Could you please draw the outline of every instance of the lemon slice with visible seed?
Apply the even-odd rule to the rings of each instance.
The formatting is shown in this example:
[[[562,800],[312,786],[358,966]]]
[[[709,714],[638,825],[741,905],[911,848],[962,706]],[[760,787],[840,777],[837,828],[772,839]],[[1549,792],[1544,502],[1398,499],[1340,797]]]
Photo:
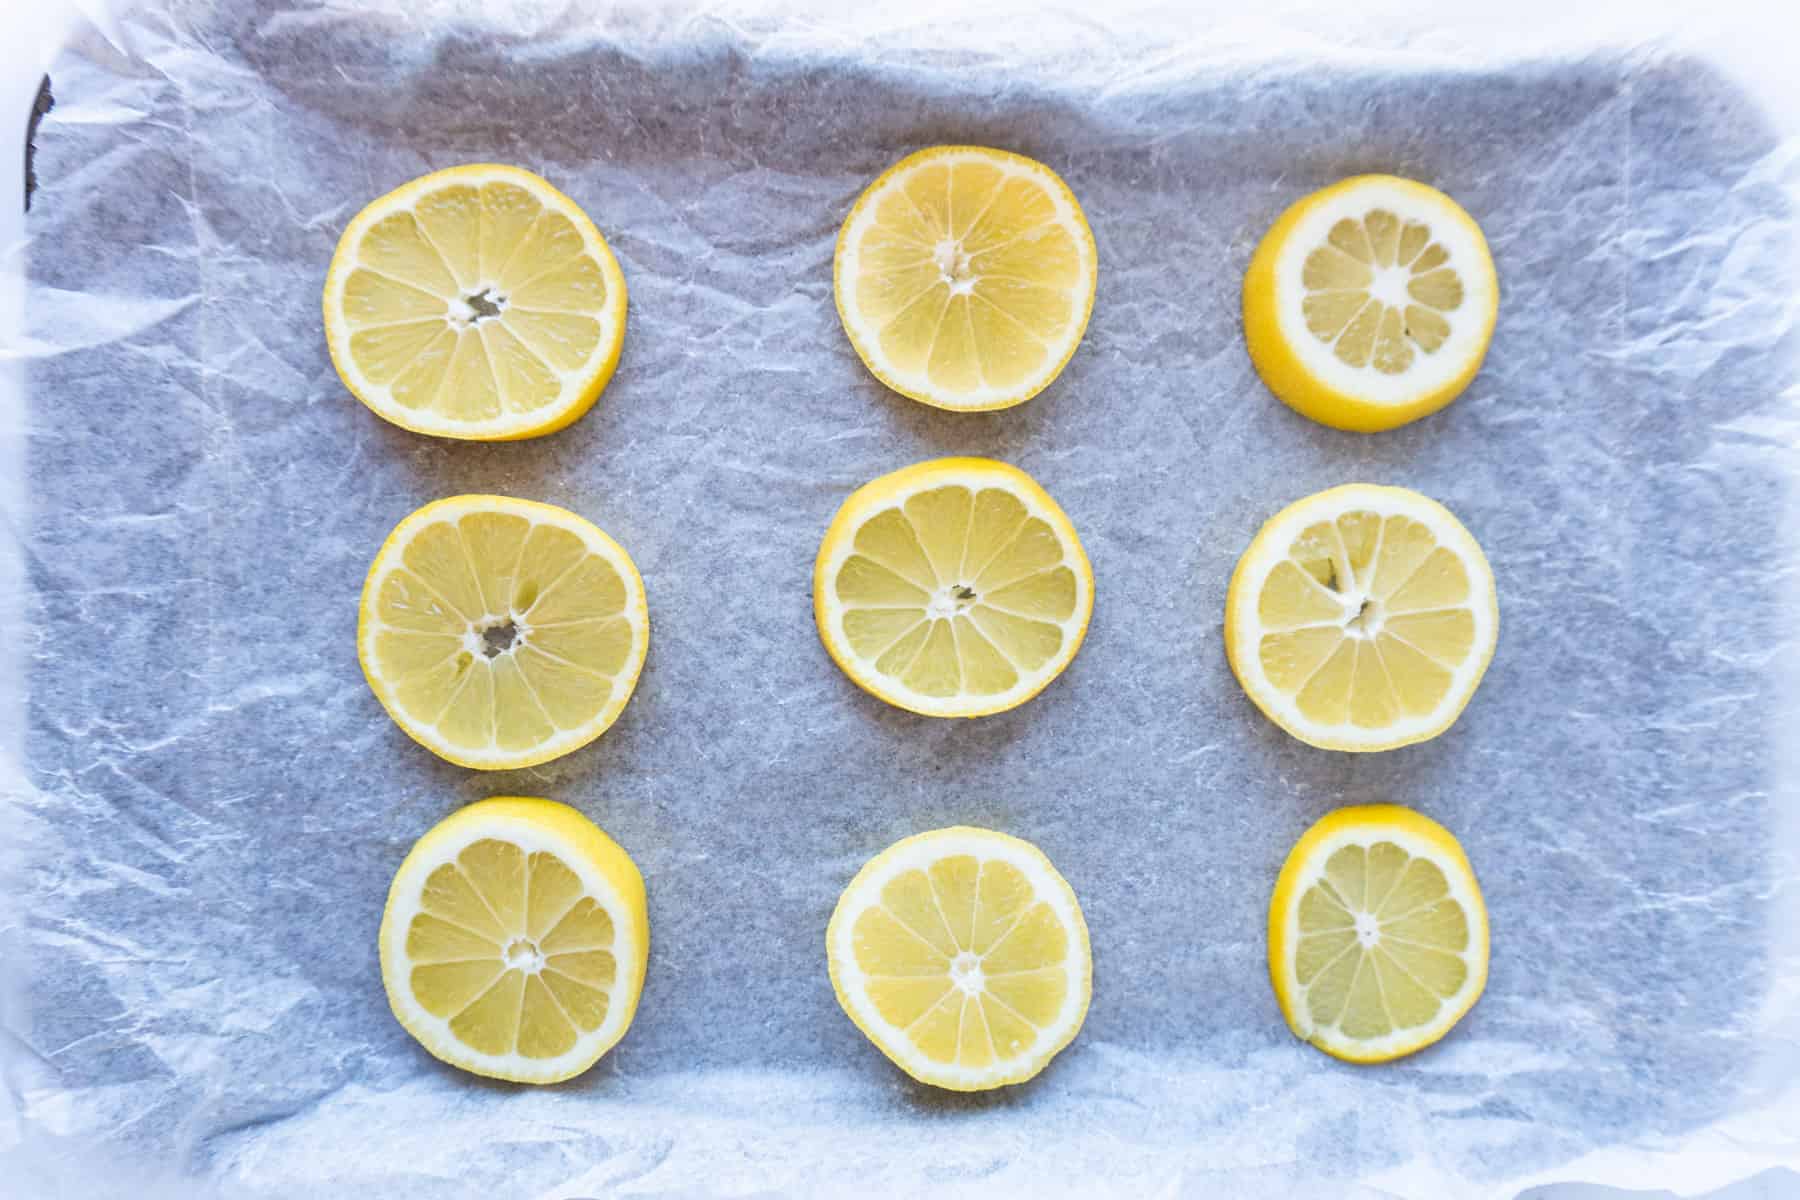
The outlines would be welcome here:
[[[1267,716],[1300,740],[1322,748],[1356,751],[1384,750],[1426,740],[1448,729],[1469,702],[1491,658],[1497,638],[1498,609],[1491,570],[1478,544],[1457,519],[1439,504],[1409,489],[1353,484],[1318,493],[1289,506],[1264,525],[1241,557],[1228,589],[1224,639],[1231,667],[1250,698]]]
[[[564,428],[588,410],[611,378],[619,358],[626,318],[625,281],[605,240],[580,207],[542,178],[515,167],[476,163],[420,177],[371,203],[349,223],[333,255],[324,290],[324,321],[331,357],[346,387],[380,417],[417,432],[462,439],[509,440],[539,436]]]
[[[495,770],[535,765],[568,753],[599,737],[617,718],[635,687],[646,653],[649,629],[643,582],[625,550],[590,522],[559,507],[500,496],[470,495],[440,500],[413,512],[396,527],[375,558],[363,589],[357,651],[368,682],[389,714],[414,740],[462,766]]]
[[[1042,853],[1027,842],[1001,833],[962,826],[920,834],[893,845],[866,864],[843,892],[827,930],[828,965],[837,998],[851,1020],[896,1065],[922,1083],[960,1091],[983,1090],[1023,1081],[1039,1073],[1075,1036],[1085,1019],[1092,989],[1089,935],[1073,890]]]
[[[1272,983],[1284,1017],[1295,1034],[1340,1059],[1365,1063],[1386,1061],[1414,1052],[1441,1039],[1473,1005],[1486,985],[1489,947],[1488,921],[1479,886],[1460,844],[1441,825],[1402,807],[1380,805],[1340,809],[1314,824],[1290,852],[1274,889],[1269,912],[1269,960]]]
[[[1086,632],[1094,600],[1092,571],[1073,527],[1053,499],[1022,470],[989,459],[948,458],[927,462],[878,478],[852,494],[830,523],[816,561],[813,584],[816,623],[829,654],[858,685],[888,703],[929,716],[974,718],[1019,706],[1047,686],[1071,661]]]
[[[570,807],[543,799],[495,798],[468,806],[438,824],[415,844],[393,879],[379,932],[380,964],[390,1006],[402,1025],[436,1058],[476,1074],[526,1083],[553,1083],[583,1072],[623,1037],[634,1016],[645,973],[649,935],[644,881],[630,857],[592,822]]]
[[[1097,256],[1093,237],[1076,198],[1057,175],[1038,161],[1002,151],[973,146],[941,146],[911,154],[879,177],[859,198],[839,232],[834,271],[836,304],[848,337],[869,370],[887,386],[917,401],[951,410],[976,411],[1010,407],[1030,399],[1056,378],[1071,357],[1088,323],[1097,282]]]
[[[1483,361],[1497,317],[1498,285],[1485,237],[1471,217],[1448,196],[1423,184],[1391,176],[1369,175],[1351,178],[1302,199],[1283,214],[1259,244],[1244,279],[1243,306],[1248,349],[1259,374],[1278,397],[1304,415],[1334,428],[1370,432],[1403,425],[1448,405],[1467,387]]]

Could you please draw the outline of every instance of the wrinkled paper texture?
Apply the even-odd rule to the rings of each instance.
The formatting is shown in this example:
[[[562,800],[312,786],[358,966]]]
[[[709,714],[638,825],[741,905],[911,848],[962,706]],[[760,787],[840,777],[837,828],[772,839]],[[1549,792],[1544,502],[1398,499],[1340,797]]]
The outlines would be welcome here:
[[[1726,74],[1704,60],[1631,47],[1535,57],[1213,55],[1204,36],[1053,38],[988,50],[959,26],[888,42],[721,19],[597,19],[570,5],[433,20],[295,0],[161,5],[73,41],[52,72],[56,105],[40,129],[30,233],[23,497],[3,523],[24,570],[24,770],[9,791],[5,1173],[50,1194],[423,1197],[933,1193],[1229,1196],[1509,1196],[1542,1179],[1627,1181],[1637,1161],[1713,1184],[1800,1159],[1800,826],[1795,767],[1795,148]],[[488,159],[541,171],[593,215],[630,282],[622,367],[593,412],[559,435],[512,445],[452,444],[389,427],[348,396],[327,360],[318,297],[336,237],[361,205],[423,171]],[[390,527],[424,501],[478,490],[567,505],[617,537],[645,575],[654,625],[647,670],[620,722],[593,747],[532,771],[483,775],[434,759],[386,718],[359,674],[353,638],[362,576]],[[654,945],[641,1009],[625,1042],[580,1080],[541,1090],[485,1083],[430,1060],[387,1012],[374,937],[390,876],[413,840],[462,803],[511,792],[574,803],[628,848],[648,879]],[[1504,614],[1497,656],[1467,714],[1433,743],[1369,757],[1310,750],[1258,715],[1228,672],[1219,629],[1228,574],[1259,523],[1296,497],[1351,480],[1411,485],[1449,505],[1490,555]],[[1029,470],[1071,515],[1098,579],[1092,633],[1067,674],[1025,707],[971,723],[915,718],[855,690],[819,647],[808,594],[816,544],[840,500],[873,476],[941,454],[989,454]],[[1102,268],[1091,329],[1061,378],[1027,406],[991,415],[946,415],[886,392],[857,361],[831,303],[834,234],[860,188],[904,153],[939,141],[995,144],[1043,159],[1067,179],[1093,224]],[[1082,1036],[1034,1083],[978,1098],[939,1094],[903,1079],[838,1011],[824,968],[823,929],[840,889],[864,860],[905,834],[959,822],[1006,829],[1042,846],[1082,899],[1095,953],[1094,1001]],[[1419,177],[1456,196],[1489,234],[1504,294],[1485,369],[1445,413],[1374,438],[1323,429],[1272,400],[1249,366],[1238,321],[1240,278],[1256,240],[1286,205],[1317,186],[1369,169]],[[1439,1047],[1380,1069],[1340,1065],[1289,1036],[1265,975],[1264,910],[1279,863],[1304,828],[1337,805],[1411,804],[1461,837],[1491,906],[1494,960],[1485,998]]]

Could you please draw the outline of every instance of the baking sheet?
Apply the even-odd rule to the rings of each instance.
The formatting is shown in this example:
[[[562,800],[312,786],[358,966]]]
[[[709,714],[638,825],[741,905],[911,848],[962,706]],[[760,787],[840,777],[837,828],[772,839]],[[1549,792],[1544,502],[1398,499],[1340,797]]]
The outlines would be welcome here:
[[[1539,56],[1214,54],[1198,33],[1144,43],[1049,14],[1033,41],[982,42],[963,25],[861,41],[818,27],[512,5],[443,19],[286,1],[172,4],[79,36],[53,69],[58,104],[41,129],[29,261],[24,495],[3,514],[24,568],[24,768],[11,793],[5,1165],[42,1194],[545,1196],[944,1192],[1167,1195],[1508,1195],[1545,1178],[1701,1186],[1800,1161],[1800,843],[1794,741],[1794,144],[1712,63],[1638,48]],[[453,445],[387,427],[342,391],[319,331],[318,292],[338,232],[362,203],[426,170],[483,159],[537,169],[585,206],[609,239],[632,289],[623,363],[597,408],[563,434],[514,445]],[[481,775],[433,759],[382,715],[354,661],[355,602],[371,555],[394,523],[422,502],[465,491],[499,491],[573,507],[622,541],[646,577],[654,629],[646,674],[620,722],[595,746],[534,771]],[[635,855],[649,886],[653,945],[644,1001],[628,1038],[584,1078],[546,1091],[484,1083],[431,1061],[387,1014],[373,940],[387,881],[412,840],[461,803],[512,792],[577,804]],[[1352,479],[1411,485],[1446,502],[1487,548],[1504,608],[1500,650],[1476,700],[1452,732],[1426,746],[1361,758],[1307,749],[1255,713],[1226,668],[1218,627],[1229,570],[1258,523],[1297,496]],[[837,503],[875,474],[951,452],[997,456],[1033,472],[1073,518],[1097,572],[1096,619],[1069,672],[1023,709],[977,722],[936,722],[890,709],[850,686],[819,648],[809,606],[811,556]],[[1062,379],[1025,407],[993,415],[945,415],[885,392],[857,362],[830,302],[833,236],[860,187],[905,152],[944,140],[997,144],[1049,162],[1085,204],[1102,260],[1093,324]],[[1095,1000],[1082,1036],[1034,1083],[980,1098],[940,1095],[901,1078],[836,1009],[823,964],[823,927],[839,890],[863,860],[905,834],[957,822],[997,826],[1040,844],[1081,896],[1095,948]],[[1488,231],[1504,292],[1488,364],[1452,409],[1400,431],[1364,438],[1311,425],[1271,399],[1250,370],[1237,322],[1238,284],[1256,238],[1293,198],[1365,169],[1405,173],[1449,190]],[[1382,1069],[1341,1066],[1289,1037],[1268,989],[1262,931],[1267,892],[1292,840],[1336,805],[1386,800],[1417,806],[1459,834],[1482,880],[1494,928],[1487,996],[1440,1047]]]

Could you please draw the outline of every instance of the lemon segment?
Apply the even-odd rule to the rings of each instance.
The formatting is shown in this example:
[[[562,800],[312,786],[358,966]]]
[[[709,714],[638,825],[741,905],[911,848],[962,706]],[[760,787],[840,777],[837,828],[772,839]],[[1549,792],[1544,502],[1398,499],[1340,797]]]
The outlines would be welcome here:
[[[1295,1035],[1344,1060],[1371,1064],[1410,1054],[1441,1039],[1474,1004],[1486,984],[1489,948],[1487,915],[1475,876],[1457,840],[1439,824],[1402,807],[1378,805],[1339,809],[1312,826],[1291,851],[1276,882],[1269,913],[1269,960],[1272,983],[1283,1015]]]
[[[358,653],[367,681],[392,718],[414,739],[448,760],[479,769],[507,769],[539,764],[586,745],[615,721],[635,687],[647,650],[649,627],[643,582],[626,551],[599,529],[566,509],[507,497],[469,494],[428,504],[401,521],[379,551],[364,585],[359,620]]]
[[[1096,245],[1079,204],[1062,180],[1044,164],[1004,151],[968,146],[941,146],[912,154],[884,173],[860,196],[840,231],[834,263],[835,298],[844,329],[868,369],[889,388],[932,406],[966,412],[1004,408],[1029,400],[1058,376],[1081,339],[1091,313],[1097,278]]]
[[[1084,637],[1094,603],[1092,571],[1072,524],[1054,501],[1024,471],[989,459],[950,458],[926,462],[879,478],[854,492],[832,519],[816,560],[813,583],[816,622],[827,651],[855,683],[887,702],[923,715],[972,718],[1013,708],[1037,694],[1069,664]]]
[[[1446,406],[1468,386],[1484,359],[1497,316],[1498,286],[1491,256],[1479,225],[1447,195],[1425,185],[1392,176],[1368,175],[1348,179],[1308,196],[1285,211],[1259,244],[1244,278],[1243,307],[1247,347],[1260,376],[1279,398],[1309,418],[1339,429],[1369,432],[1395,428]]]
[[[897,843],[871,860],[849,884],[836,906],[827,931],[828,965],[837,998],[851,1020],[891,1061],[920,1082],[958,1091],[984,1090],[1030,1079],[1073,1039],[1085,1019],[1091,992],[1091,958],[1087,929],[1074,893],[1044,855],[1028,842],[996,832],[960,826],[921,834]]]
[[[1250,699],[1272,720],[1298,739],[1322,748],[1353,751],[1385,750],[1429,739],[1449,728],[1472,697],[1493,654],[1498,632],[1498,607],[1491,570],[1478,544],[1456,518],[1436,502],[1408,489],[1356,483],[1322,492],[1292,504],[1264,525],[1241,557],[1228,589],[1224,640],[1230,665]]]
[[[324,321],[331,357],[346,387],[380,417],[417,432],[462,439],[507,440],[539,436],[565,427],[589,409],[614,373],[625,333],[626,291],[622,274],[604,238],[575,203],[535,174],[508,166],[479,164],[443,170],[415,180],[371,203],[349,223],[333,256],[324,291]]]
[[[636,866],[622,849],[578,811],[548,800],[502,797],[471,805],[439,823],[413,846],[391,884],[379,934],[381,971],[391,1008],[399,1021],[434,1057],[475,1074],[526,1083],[551,1083],[582,1073],[619,1040],[633,1019],[645,973],[649,935],[644,883]]]

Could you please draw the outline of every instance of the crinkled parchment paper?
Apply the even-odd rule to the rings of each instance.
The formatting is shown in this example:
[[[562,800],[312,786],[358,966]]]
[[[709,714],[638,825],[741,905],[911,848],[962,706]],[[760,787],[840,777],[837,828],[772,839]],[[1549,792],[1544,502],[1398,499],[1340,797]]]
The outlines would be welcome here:
[[[955,22],[860,39],[829,23],[589,12],[582,4],[470,6],[450,17],[308,0],[172,2],[77,37],[56,65],[29,228],[25,409],[5,416],[25,481],[2,526],[22,572],[7,671],[24,688],[5,834],[9,860],[3,1174],[24,1196],[503,1197],[896,1193],[1181,1196],[1507,1196],[1547,1179],[1708,1187],[1800,1160],[1800,817],[1795,748],[1795,144],[1709,60],[1634,46],[1523,55],[1220,44],[1192,27],[1152,37],[1057,13],[989,42]],[[562,434],[517,445],[465,445],[413,436],[374,419],[335,379],[320,330],[319,288],[338,233],[362,203],[421,172],[478,159],[537,169],[583,204],[612,242],[632,290],[623,365],[595,411]],[[363,572],[391,525],[424,501],[469,490],[505,492],[573,507],[622,541],[645,574],[655,626],[646,674],[619,724],[594,746],[539,770],[487,776],[437,761],[388,721],[360,677],[352,639]],[[586,1077],[549,1090],[492,1085],[436,1064],[389,1017],[373,937],[389,878],[411,841],[457,806],[494,793],[542,794],[579,805],[635,855],[650,886],[653,950],[644,1002],[628,1038]],[[1259,523],[1293,498],[1351,479],[1411,485],[1446,502],[1484,543],[1499,581],[1503,636],[1488,679],[1456,728],[1428,745],[1369,757],[1309,750],[1256,714],[1227,671],[1219,629],[1228,571]],[[1097,573],[1097,615],[1081,656],[1040,699],[976,723],[918,719],[857,692],[819,648],[809,605],[810,562],[834,506],[875,474],[950,452],[999,456],[1035,474],[1081,530]],[[906,151],[944,140],[996,144],[1041,158],[1067,177],[1095,229],[1102,269],[1092,328],[1061,379],[1024,408],[981,417],[940,413],[886,393],[858,363],[831,305],[833,235],[858,189]],[[903,1080],[836,1010],[822,956],[827,913],[856,867],[899,836],[954,822],[1000,827],[1039,843],[1075,886],[1092,929],[1097,981],[1085,1033],[1035,1083],[981,1098],[943,1096]],[[1488,364],[1463,399],[1436,417],[1372,438],[1317,427],[1272,400],[1251,371],[1237,322],[1240,276],[1257,237],[1295,197],[1365,169],[1414,175],[1458,197],[1489,233],[1504,293]],[[1338,804],[1412,804],[1461,836],[1491,904],[1494,964],[1485,999],[1438,1048],[1380,1069],[1342,1066],[1290,1038],[1265,978],[1263,912],[1279,862],[1304,827]]]

